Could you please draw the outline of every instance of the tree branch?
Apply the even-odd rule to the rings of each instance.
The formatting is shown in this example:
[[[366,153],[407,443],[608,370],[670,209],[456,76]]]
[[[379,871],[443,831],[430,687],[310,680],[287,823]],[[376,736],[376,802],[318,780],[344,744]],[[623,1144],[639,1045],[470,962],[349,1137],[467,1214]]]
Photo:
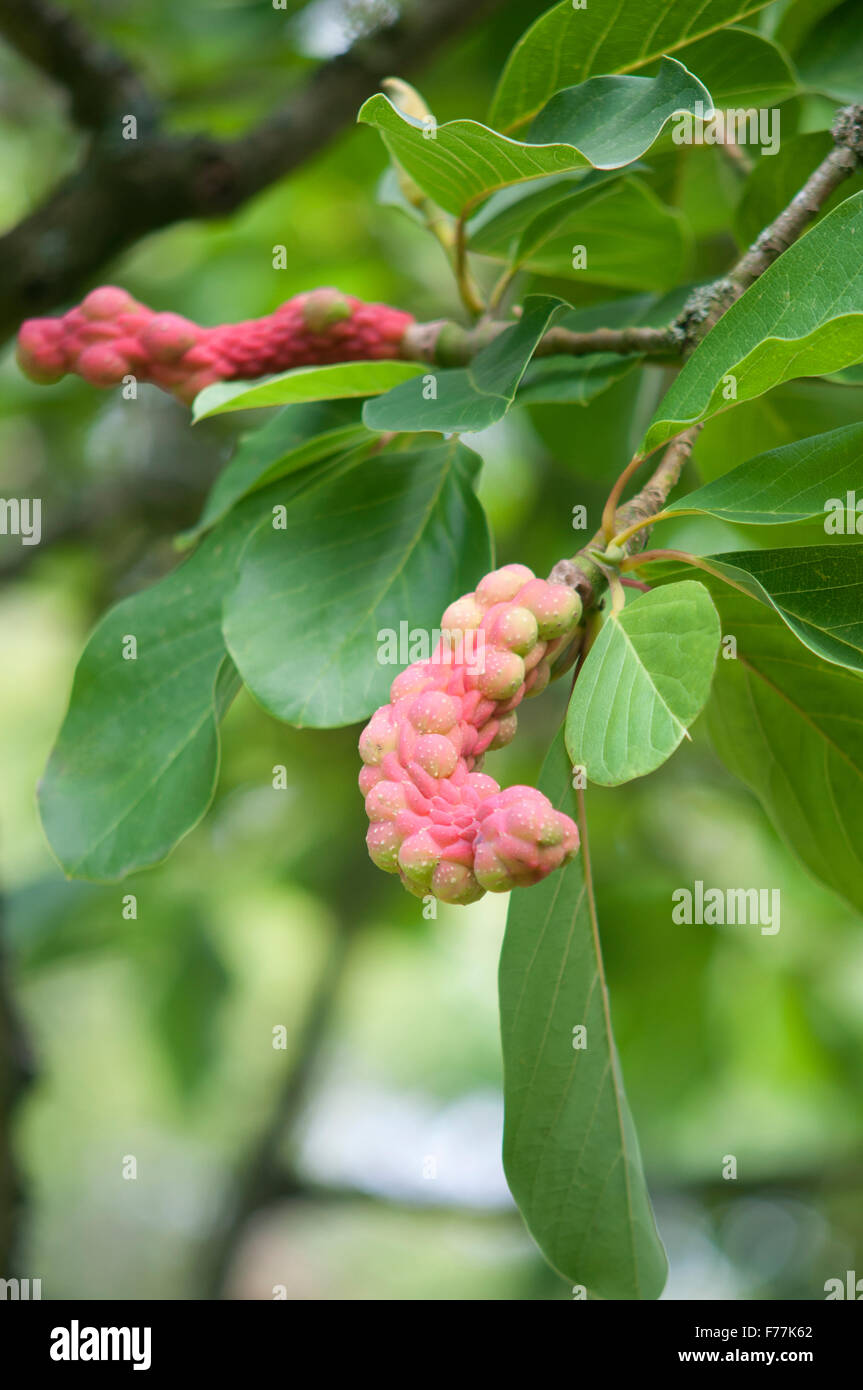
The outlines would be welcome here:
[[[0,338],[10,335],[22,320],[73,298],[101,267],[142,236],[185,219],[223,217],[322,150],[353,119],[362,101],[377,90],[382,79],[394,70],[408,71],[420,65],[447,41],[501,5],[504,0],[422,0],[391,25],[357,41],[347,53],[321,66],[307,84],[283,107],[237,139],[227,142],[206,134],[173,135],[156,128],[135,140],[122,139],[120,130],[102,130],[79,169],[56,188],[46,201],[0,240],[0,262],[4,267],[4,289],[0,299]],[[1,28],[20,49],[75,93],[91,82],[86,66],[75,68],[74,56],[92,64],[94,48],[82,38],[77,26],[61,28],[66,42],[52,48],[43,37],[49,31],[47,0],[39,0],[36,27],[30,25],[33,8],[22,0],[3,0]],[[153,104],[143,96],[125,112],[144,118]],[[116,75],[112,92],[127,91],[130,78]],[[103,55],[106,70],[117,70]]]
[[[794,242],[815,218],[837,187],[857,170],[863,157],[863,106],[850,106],[839,110],[833,126],[834,147],[783,211],[760,235],[731,271],[729,277],[741,294]]]
[[[340,912],[332,940],[303,1021],[292,1064],[283,1079],[270,1115],[238,1171],[237,1185],[231,1193],[221,1221],[213,1239],[207,1265],[205,1297],[213,1300],[222,1297],[228,1274],[239,1242],[251,1217],[282,1190],[283,1177],[280,1153],[283,1146],[294,1140],[296,1127],[304,1109],[333,1013],[337,995],[356,930],[356,922],[346,908]]]
[[[787,206],[763,232],[724,278],[694,295],[674,325],[685,337],[684,356],[689,356],[736,299],[768,269],[808,226],[837,187],[863,164],[863,106],[851,106],[839,110],[833,127],[834,147]],[[647,483],[627,504],[617,506],[626,484],[647,458],[637,453],[612,487],[603,515],[603,526],[576,556],[559,561],[551,570],[550,581],[568,584],[579,592],[586,612],[597,603],[608,583],[608,571],[594,560],[594,551],[603,552],[614,536],[622,537],[621,550],[627,559],[645,548],[651,527],[643,526],[624,538],[623,533],[656,515],[662,509],[679,478],[704,422],[696,422],[672,440]]]
[[[838,111],[832,130],[835,145],[787,206],[759,236],[725,276],[710,286],[694,292],[676,323],[685,335],[690,346],[694,346],[715,324],[724,313],[790,246],[816,217],[834,191],[863,165],[863,105],[844,107]]]
[[[0,896],[0,1275],[7,1277],[13,1275],[17,1267],[18,1239],[21,1213],[24,1201],[24,1184],[14,1146],[14,1120],[19,1103],[34,1079],[35,1070],[26,1029],[12,996],[3,937],[3,902]]]
[[[481,1207],[466,1203],[421,1201],[345,1184],[322,1183],[286,1168],[279,1176],[270,1193],[271,1202],[290,1201],[316,1202],[334,1207],[354,1204],[407,1214],[412,1217],[447,1218],[485,1223],[522,1223],[514,1201]],[[670,1199],[683,1195],[709,1204],[734,1200],[739,1196],[791,1193],[816,1199],[832,1192],[846,1193],[863,1187],[863,1160],[839,1162],[829,1169],[766,1172],[747,1179],[728,1179],[704,1177],[682,1179],[678,1182],[651,1179],[650,1185],[655,1197]]]
[[[672,359],[679,356],[684,336],[672,325],[657,328],[637,325],[621,329],[602,328],[580,332],[559,327],[550,329],[540,341],[534,356],[569,355],[578,357],[599,353],[656,356]],[[464,366],[504,331],[513,325],[513,320],[485,319],[469,329],[453,321],[443,320],[410,325],[405,332],[401,347],[402,357],[443,366]]]
[[[66,13],[47,0],[0,0],[0,35],[25,58],[69,93],[71,119],[84,129],[98,130],[120,114],[135,113],[139,124],[151,124],[157,117],[156,104],[138,75],[122,55],[88,33],[75,17]]]

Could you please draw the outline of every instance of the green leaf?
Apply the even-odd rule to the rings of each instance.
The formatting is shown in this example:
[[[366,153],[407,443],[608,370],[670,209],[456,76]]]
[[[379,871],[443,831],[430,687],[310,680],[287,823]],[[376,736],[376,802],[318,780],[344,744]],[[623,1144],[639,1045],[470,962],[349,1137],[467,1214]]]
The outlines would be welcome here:
[[[735,217],[735,228],[741,244],[745,246],[753,243],[764,227],[768,226],[789,203],[801,186],[801,171],[815,169],[835,145],[829,131],[812,131],[783,139],[777,154],[760,159],[747,179]],[[863,175],[857,173],[841,183],[825,202],[819,216],[823,217],[863,186]]]
[[[166,974],[160,974],[159,988],[151,1014],[155,1035],[169,1065],[177,1090],[188,1100],[200,1089],[215,1057],[218,1038],[219,1012],[229,991],[230,974],[210,935],[196,919],[184,926],[174,957]]]
[[[715,108],[748,108],[768,107],[784,101],[798,90],[798,83],[787,56],[775,42],[746,28],[728,28],[678,50],[678,58],[711,91]]]
[[[656,77],[603,75],[557,91],[536,116],[529,128],[529,144],[549,144],[557,141],[578,142],[578,148],[595,168],[611,169],[630,164],[644,154],[659,136],[667,122],[677,113],[711,109],[713,99],[704,84],[676,59],[663,58]]]
[[[236,588],[225,599],[224,638],[242,676],[259,703],[278,717],[298,726],[331,727],[359,721],[385,701],[397,668],[379,661],[381,630],[432,632],[449,601],[472,588],[492,562],[485,518],[472,486],[480,460],[453,440],[412,452],[384,453],[371,460],[336,469],[309,487],[288,510],[283,530],[264,520],[243,552]]]
[[[708,698],[720,640],[719,618],[706,587],[698,582],[686,580],[648,593],[607,618],[591,648],[576,681],[566,718],[566,747],[574,764],[585,767],[588,780],[606,786],[616,786],[651,772],[671,757]]]
[[[578,170],[534,180],[526,184],[508,186],[491,195],[469,222],[467,229],[469,247],[473,251],[507,261],[511,258],[521,233],[542,214],[561,201],[569,202],[573,212],[583,210],[606,185],[622,178],[619,171]],[[638,163],[630,167],[634,170],[643,169],[644,165]]]
[[[197,395],[193,404],[193,422],[232,411],[353,397],[360,398],[380,394],[426,370],[421,363],[396,360],[364,360],[321,366],[302,367],[255,382],[219,382],[207,387]]]
[[[498,85],[488,120],[495,128],[508,132],[524,125],[534,117],[557,90],[573,82],[580,83],[598,73],[627,73],[643,68],[701,38],[738,21],[765,7],[769,0],[707,0],[695,6],[691,0],[642,0],[635,9],[616,0],[592,0],[583,8],[575,9],[571,0],[563,0],[531,25],[512,51]]]
[[[858,103],[863,99],[863,28],[858,0],[847,1],[821,19],[808,33],[799,53],[798,62],[802,81],[809,88],[841,102]]]
[[[507,1180],[528,1228],[552,1266],[571,1283],[584,1286],[591,1297],[610,1299],[656,1299],[661,1294],[668,1266],[657,1231],[643,1172],[636,1133],[624,1091],[613,1035],[599,939],[590,916],[582,852],[567,865],[533,888],[513,890],[500,962],[499,983],[505,1106],[503,1153]],[[559,736],[544,767],[539,786],[558,809],[574,814],[571,774]],[[586,1047],[574,1047],[574,1028],[584,1026]]]
[[[740,401],[748,400],[792,378],[835,371],[863,359],[863,275],[860,268],[860,246],[863,242],[863,192],[846,200],[789,249],[727,311],[693,353],[659,405],[643,442],[643,452],[648,453],[695,421],[704,420]]]
[[[772,7],[764,17],[766,26],[770,28],[772,36],[792,55],[797,55],[805,45],[808,33],[823,16],[838,8],[839,0],[792,0],[785,0],[784,5]]]
[[[576,404],[584,406],[625,376],[643,359],[634,355],[629,357],[606,353],[577,357],[551,356],[532,363],[518,391],[517,398],[519,404]]]
[[[548,480],[555,496],[560,486],[584,500],[589,516],[598,523],[604,497],[620,470],[620,457],[631,457],[640,432],[638,426],[646,417],[642,396],[644,384],[642,371],[631,371],[575,410],[567,403],[526,404],[525,410],[545,449],[559,466]],[[559,363],[561,359],[553,357],[550,362]]]
[[[369,429],[383,431],[438,431],[447,433],[480,431],[501,419],[512,403],[519,383],[537,345],[553,319],[565,307],[560,300],[545,296],[529,296],[524,302],[522,317],[477,354],[468,367],[437,370],[425,366],[423,379],[406,382],[379,399],[367,402],[363,412],[364,422]],[[435,398],[426,399],[427,384],[431,378],[435,385]]]
[[[813,433],[822,433],[863,419],[863,390],[849,388],[838,390],[826,380],[816,378],[789,382],[773,391],[742,404],[735,411],[717,414],[708,421],[695,444],[694,457],[699,475],[707,481],[720,476],[756,453],[765,452]]]
[[[284,503],[309,481],[299,475],[241,503],[182,566],[150,588],[120,602],[104,616],[89,639],[76,670],[69,707],[38,791],[43,827],[54,854],[69,877],[110,881],[159,862],[200,821],[211,802],[217,780],[219,759],[218,722],[240,686],[221,633],[222,599],[243,544],[275,497]],[[127,636],[136,638],[137,659],[122,657]]]
[[[526,226],[508,258],[512,265],[545,275],[638,290],[661,291],[671,288],[686,276],[692,253],[692,239],[685,219],[677,210],[667,207],[646,184],[636,178],[626,178],[596,190],[589,199],[578,193],[560,199]],[[573,249],[575,244],[586,248],[586,266],[573,269]],[[632,227],[638,227],[638,237],[632,235]]]
[[[801,642],[825,660],[863,673],[863,545],[812,546],[752,551],[739,551],[704,557],[710,570],[776,611]]]
[[[518,389],[517,404],[561,404],[572,403],[586,406],[633,370],[643,360],[639,355],[626,356],[604,353],[580,357],[557,355],[532,359]],[[641,325],[659,327],[671,321],[681,309],[689,291],[685,289],[663,296],[643,294],[605,302],[578,309],[567,310],[556,321],[556,326],[574,332],[589,332],[599,328],[618,328]],[[568,439],[573,439],[572,430],[567,427]],[[551,445],[552,452],[561,452],[556,445]]]
[[[656,172],[651,184],[663,196],[671,200],[683,216],[694,238],[709,250],[707,260],[700,256],[698,267],[701,277],[711,271],[718,275],[727,265],[727,250],[719,251],[726,244],[735,209],[740,199],[740,167],[732,168],[727,152],[721,145],[677,146],[670,140],[663,143],[665,148],[650,157]],[[689,132],[680,131],[689,139]],[[704,134],[711,127],[704,126]]]
[[[418,226],[426,228],[427,222],[423,212],[406,197],[400,181],[399,172],[393,165],[388,165],[381,176],[376,189],[376,202],[380,205],[397,209]]]
[[[845,510],[847,496],[863,479],[863,424],[854,424],[779,447],[748,460],[721,477],[671,503],[665,510],[672,513],[705,514],[735,523],[764,525],[789,523]]]
[[[120,603],[103,618],[87,644],[76,671],[69,709],[38,791],[42,823],[54,853],[68,876],[109,881],[159,861],[200,820],[212,799],[219,761],[218,721],[240,685],[221,639],[219,583],[229,552],[222,537],[211,539],[180,569],[155,586]],[[138,659],[123,660],[124,638],[136,638]]]
[[[382,93],[371,97],[360,110],[358,120],[378,128],[391,155],[425,193],[448,212],[465,217],[496,190],[525,181],[580,168],[617,169],[641,157],[676,112],[695,109],[696,101],[711,106],[710,93],[680,63],[665,59],[656,78],[602,77],[556,94],[545,111],[541,112],[527,142],[514,141],[479,123],[462,119],[430,128],[399,110]]]
[[[813,874],[863,911],[863,683],[857,674],[826,663],[800,645],[778,616],[721,584],[711,585],[725,632],[736,639],[736,659],[720,660],[706,718],[712,741],[728,769],[752,789],[786,842]]]
[[[842,369],[835,373],[829,375],[827,379],[832,384],[847,386],[858,386],[863,385],[863,361]]]
[[[333,402],[285,407],[275,418],[242,438],[232,458],[214,482],[197,525],[183,535],[184,540],[196,539],[220,520],[244,497],[276,480],[352,446],[369,437],[360,419],[360,405],[357,401]]]
[[[91,883],[69,882],[56,873],[46,877],[29,882],[4,895],[4,940],[16,963],[16,968],[27,974],[74,962],[74,958],[111,951],[117,947],[117,898],[115,890]]]

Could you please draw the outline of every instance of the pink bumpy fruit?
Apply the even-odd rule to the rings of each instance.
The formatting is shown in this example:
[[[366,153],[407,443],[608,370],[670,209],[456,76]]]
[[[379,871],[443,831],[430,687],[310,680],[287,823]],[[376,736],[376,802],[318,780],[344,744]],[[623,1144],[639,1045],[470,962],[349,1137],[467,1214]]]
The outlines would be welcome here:
[[[56,383],[65,373],[76,373],[95,386],[106,387],[119,384],[126,375],[158,385],[189,404],[205,385],[224,380],[251,379],[301,366],[398,357],[404,332],[413,321],[412,316],[389,306],[364,302],[326,287],[293,297],[266,318],[205,328],[172,312],[155,313],[121,289],[106,285],[90,292],[80,304],[61,317],[26,320],[19,331],[17,350],[19,366],[29,378],[43,384]]]
[[[516,707],[526,695],[539,693],[549,681],[551,662],[570,642],[581,615],[581,602],[574,590],[536,578],[526,566],[507,565],[485,576],[475,591],[450,604],[441,621],[444,637],[429,661],[415,662],[393,680],[390,703],[377,710],[360,736],[359,749],[363,764],[359,781],[370,823],[367,843],[371,859],[386,872],[399,874],[408,891],[463,905],[475,901],[487,891],[501,892],[539,882],[578,851],[578,827],[535,788],[517,785],[502,792],[495,780],[479,771],[486,749],[505,746],[514,737],[517,725]]]

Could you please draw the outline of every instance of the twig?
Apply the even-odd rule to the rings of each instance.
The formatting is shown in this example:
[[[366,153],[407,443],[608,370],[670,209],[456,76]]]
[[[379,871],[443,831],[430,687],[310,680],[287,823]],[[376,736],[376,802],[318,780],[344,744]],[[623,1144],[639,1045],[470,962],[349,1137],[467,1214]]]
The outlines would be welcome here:
[[[712,285],[695,291],[675,323],[686,336],[688,346],[694,347],[715,324],[724,313],[788,248],[815,218],[834,191],[863,164],[863,106],[855,105],[839,109],[833,127],[834,146],[787,206],[759,236],[726,275]]]
[[[622,329],[600,328],[589,331],[577,332],[558,327],[549,329],[540,342],[533,356],[569,355],[579,357],[600,353],[649,356],[672,360],[679,355],[682,340],[672,325],[661,328],[634,326]],[[446,366],[465,365],[504,331],[513,326],[514,320],[485,319],[469,329],[449,319],[413,324],[407,330],[401,343],[401,357]]]
[[[733,138],[727,137],[722,141],[718,143],[721,151],[738,174],[745,178],[751,173],[754,166],[751,158]]]
[[[750,285],[794,242],[817,215],[837,187],[857,170],[863,157],[863,106],[850,106],[839,110],[833,126],[834,147],[812,174],[791,202],[761,234],[731,270],[729,277],[741,294]]]
[[[467,1204],[418,1201],[345,1184],[320,1183],[286,1169],[272,1195],[274,1200],[312,1202],[330,1206],[358,1204],[386,1210],[408,1213],[413,1217],[448,1218],[485,1223],[505,1222],[522,1223],[515,1203],[479,1207]],[[705,1202],[732,1201],[741,1194],[787,1191],[815,1195],[823,1193],[853,1191],[863,1187],[863,1158],[837,1164],[832,1169],[802,1170],[759,1174],[750,1178],[730,1180],[710,1177],[688,1178],[677,1183],[651,1179],[650,1186],[655,1195],[669,1198],[683,1194]]]
[[[619,505],[625,486],[648,458],[649,454],[636,454],[617,479],[610,492],[603,511],[601,529],[584,550],[589,552],[597,547],[601,549],[614,540],[624,547],[638,531],[642,530],[646,521],[655,517],[662,508],[690,456],[695,441],[703,426],[700,422],[685,430],[672,440],[650,480],[636,497],[622,509]],[[644,535],[642,544],[647,543]]]
[[[621,355],[644,355],[674,358],[679,356],[683,341],[673,326],[651,327],[638,325],[619,329],[601,328],[587,332],[575,332],[559,327],[550,329],[543,337],[535,355],[540,357],[556,354],[580,356],[596,353],[611,353]]]
[[[471,274],[467,254],[467,229],[466,220],[463,215],[457,219],[454,230],[453,269],[461,300],[468,312],[475,316],[482,314],[487,309],[479,290]]]
[[[833,125],[834,146],[793,199],[734,266],[727,276],[694,296],[675,324],[685,337],[684,357],[689,355],[731,305],[800,235],[839,184],[863,163],[863,106],[852,106],[841,109]],[[601,529],[576,556],[555,566],[550,577],[578,588],[584,602],[586,588],[595,603],[607,584],[604,568],[596,563],[592,553],[615,540],[628,557],[644,549],[651,529],[644,523],[657,518],[678,480],[704,422],[696,422],[673,439],[647,484],[624,506],[618,505],[626,485],[649,455],[636,454],[616,481],[605,504]]]
[[[386,1211],[409,1214],[413,1218],[443,1219],[449,1218],[486,1224],[507,1223],[521,1224],[521,1218],[515,1203],[479,1207],[468,1204],[421,1201],[344,1184],[321,1183],[290,1170],[285,1170],[272,1194],[273,1201],[320,1203],[327,1206],[363,1205]],[[696,1177],[674,1182],[650,1179],[651,1190],[657,1198],[673,1198],[684,1194],[692,1198],[709,1203],[734,1200],[744,1194],[781,1192],[804,1193],[814,1196],[836,1192],[855,1191],[863,1186],[863,1160],[837,1164],[830,1171],[820,1167],[817,1171],[795,1170],[763,1174],[732,1180],[709,1177]]]
[[[283,1191],[284,1177],[280,1151],[291,1140],[305,1105],[327,1032],[355,930],[355,922],[345,909],[340,913],[328,952],[308,1006],[291,1065],[284,1078],[267,1122],[239,1166],[236,1186],[231,1193],[207,1261],[207,1298],[217,1299],[223,1296],[226,1282],[237,1247],[252,1215]]]
[[[153,126],[158,115],[157,103],[129,62],[112,48],[87,32],[77,19],[46,0],[0,0],[0,35],[23,56],[69,93],[71,118],[77,125],[90,130],[99,130],[120,114],[135,113],[140,128]]]
[[[300,91],[284,106],[236,140],[220,140],[209,134],[175,135],[158,127],[135,140],[123,140],[119,133],[94,141],[80,168],[56,188],[41,205],[0,240],[4,287],[0,300],[0,337],[9,336],[25,318],[38,315],[72,298],[109,261],[144,235],[185,219],[223,217],[319,152],[355,118],[358,108],[391,71],[408,71],[424,63],[444,43],[502,4],[504,0],[424,0],[389,25],[357,41],[348,52],[322,65]],[[4,0],[6,24],[0,27],[26,57],[36,42],[24,32],[23,1]],[[84,85],[85,79],[53,72],[70,89]],[[140,119],[152,106],[143,97],[129,112]],[[67,42],[63,64],[77,48]],[[47,0],[39,0],[41,14],[47,13]]]
[[[23,1020],[13,1000],[3,938],[3,902],[0,896],[0,1278],[13,1276],[17,1267],[19,1233],[25,1198],[25,1186],[15,1152],[14,1125],[17,1110],[24,1095],[34,1080],[35,1069],[29,1040]]]

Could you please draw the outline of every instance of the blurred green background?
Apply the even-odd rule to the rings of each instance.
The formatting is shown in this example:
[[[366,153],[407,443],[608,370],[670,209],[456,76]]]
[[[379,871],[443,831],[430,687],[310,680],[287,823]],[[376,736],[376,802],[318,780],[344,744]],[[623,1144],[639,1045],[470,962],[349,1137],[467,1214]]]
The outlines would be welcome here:
[[[43,498],[44,543],[34,549],[0,536],[0,860],[12,985],[33,1044],[38,1077],[19,1113],[16,1144],[27,1187],[19,1273],[43,1280],[43,1298],[193,1298],[390,1299],[560,1299],[570,1292],[539,1256],[509,1199],[499,1160],[502,1108],[495,972],[507,900],[491,895],[468,910],[440,905],[436,920],[367,862],[354,729],[319,734],[282,727],[242,694],[225,720],[220,785],[213,810],[163,866],[110,887],[65,882],[38,828],[33,792],[63,714],[75,663],[89,629],[110,601],[151,582],[177,561],[170,537],[191,522],[238,429],[231,417],[190,428],[186,410],[147,386],[133,404],[69,378],[48,391],[24,381],[8,352],[0,369],[0,494]],[[863,936],[856,915],[794,862],[750,794],[724,771],[698,726],[693,740],[658,775],[617,792],[591,791],[588,804],[602,930],[618,1046],[672,1272],[665,1298],[823,1298],[824,1281],[863,1267]],[[211,323],[267,313],[288,296],[324,283],[431,318],[457,313],[457,299],[439,247],[396,209],[377,207],[373,193],[386,159],[374,132],[360,127],[225,223],[182,225],[145,239],[104,275],[149,304]],[[280,12],[253,3],[179,6],[155,0],[142,13],[105,1],[73,7],[123,46],[170,103],[175,124],[231,133],[267,109],[306,68],[343,45],[349,28],[329,0]],[[664,383],[657,368],[627,377],[588,407],[532,407],[472,442],[487,460],[481,489],[502,561],[520,560],[541,573],[583,543],[569,523],[574,504],[587,504],[591,525]],[[75,162],[80,140],[65,123],[61,98],[24,62],[0,48],[0,207],[9,226]],[[709,426],[695,460],[708,478],[777,442],[862,417],[860,389],[810,383],[790,386]],[[729,262],[737,175],[714,149],[667,149],[654,162],[653,185],[673,198],[698,235],[689,280]],[[482,115],[507,49],[542,4],[513,5],[416,79],[440,119]],[[781,932],[673,925],[670,894],[699,878],[709,885],[781,888]],[[489,767],[502,783],[534,780],[564,708],[565,688],[525,707],[519,740]],[[731,549],[745,538],[732,527],[681,520],[666,541]],[[820,129],[817,104],[787,103],[789,129]],[[564,291],[580,303],[600,293],[581,281]],[[272,247],[288,246],[289,269],[272,269]],[[272,788],[274,765],[287,766],[289,790]],[[737,1157],[737,1181],[722,1180],[725,1155]],[[127,1155],[138,1161],[135,1181],[122,1176]],[[126,894],[137,898],[137,918],[123,915]],[[278,1172],[259,1162],[274,1148]]]

